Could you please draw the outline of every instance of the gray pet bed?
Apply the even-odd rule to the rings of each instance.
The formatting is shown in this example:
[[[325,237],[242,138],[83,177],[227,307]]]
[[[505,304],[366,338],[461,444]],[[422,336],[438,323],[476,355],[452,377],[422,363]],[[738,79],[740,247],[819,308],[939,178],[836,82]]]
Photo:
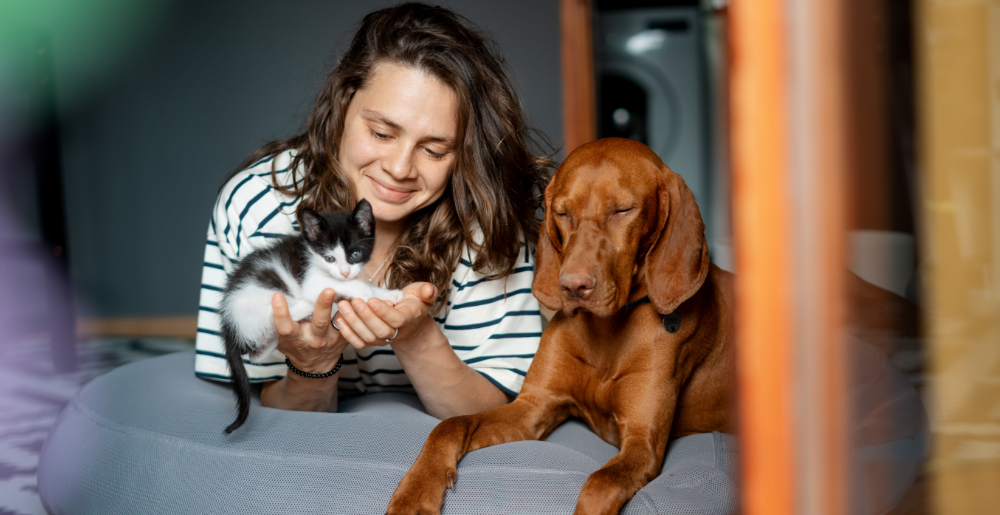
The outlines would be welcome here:
[[[309,513],[384,513],[389,497],[439,420],[426,414],[415,396],[404,394],[372,394],[342,402],[337,414],[284,411],[254,406],[247,424],[231,436],[222,431],[232,421],[235,410],[230,388],[193,377],[193,353],[187,351],[122,366],[86,385],[61,414],[42,450],[38,482],[43,503],[50,514]],[[443,513],[571,513],[585,478],[618,452],[575,420],[558,428],[546,441],[515,442],[472,452],[461,461],[456,489],[447,494]],[[671,443],[662,474],[639,492],[622,513],[736,514],[738,506],[735,437],[713,432],[677,439]],[[912,450],[920,443],[906,439],[891,449],[868,449],[869,456],[907,487],[923,455]]]

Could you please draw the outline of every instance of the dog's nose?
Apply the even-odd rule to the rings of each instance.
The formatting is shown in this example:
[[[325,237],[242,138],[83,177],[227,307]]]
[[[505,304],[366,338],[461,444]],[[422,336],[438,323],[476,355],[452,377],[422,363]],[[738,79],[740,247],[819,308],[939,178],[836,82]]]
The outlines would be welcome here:
[[[592,293],[596,284],[596,280],[593,275],[585,273],[562,273],[559,279],[560,288],[565,296],[572,299],[587,299]]]

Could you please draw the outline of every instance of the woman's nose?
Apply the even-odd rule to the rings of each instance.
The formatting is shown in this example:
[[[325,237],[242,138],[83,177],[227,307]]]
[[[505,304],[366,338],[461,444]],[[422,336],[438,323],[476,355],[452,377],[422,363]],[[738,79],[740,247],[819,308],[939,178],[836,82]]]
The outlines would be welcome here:
[[[400,142],[400,144],[396,145],[391,149],[383,162],[383,166],[386,172],[390,174],[395,180],[402,180],[408,178],[411,174],[413,149],[410,145]]]

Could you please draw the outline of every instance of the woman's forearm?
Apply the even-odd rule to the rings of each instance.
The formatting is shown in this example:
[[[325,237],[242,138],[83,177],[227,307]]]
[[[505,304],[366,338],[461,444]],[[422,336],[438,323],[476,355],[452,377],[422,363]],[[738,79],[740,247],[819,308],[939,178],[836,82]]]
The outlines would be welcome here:
[[[435,322],[429,316],[425,319],[419,340],[392,347],[429,414],[442,419],[454,416],[477,413],[508,403],[508,396],[482,375],[460,360]]]
[[[332,412],[337,411],[337,384],[340,374],[335,374],[331,377],[320,379],[302,377],[289,371],[286,377],[278,381],[267,383],[263,386],[261,394],[261,402],[263,406],[281,409],[299,411]]]

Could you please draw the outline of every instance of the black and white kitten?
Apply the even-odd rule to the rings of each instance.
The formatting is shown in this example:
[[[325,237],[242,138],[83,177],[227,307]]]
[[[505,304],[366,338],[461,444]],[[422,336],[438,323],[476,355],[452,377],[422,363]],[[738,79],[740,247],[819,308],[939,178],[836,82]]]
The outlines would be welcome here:
[[[284,293],[292,320],[300,321],[311,318],[320,293],[327,288],[335,289],[337,299],[376,298],[394,303],[402,300],[403,292],[374,286],[357,277],[371,257],[375,239],[375,220],[370,203],[362,198],[352,212],[337,212],[321,215],[307,207],[301,213],[302,230],[300,234],[285,236],[272,245],[255,250],[240,260],[228,279],[220,306],[221,332],[238,407],[238,417],[225,431],[230,433],[241,426],[248,417],[251,393],[250,382],[241,356],[248,354],[251,362],[260,362],[275,350],[278,344],[278,334],[273,322],[272,296],[278,292]]]

